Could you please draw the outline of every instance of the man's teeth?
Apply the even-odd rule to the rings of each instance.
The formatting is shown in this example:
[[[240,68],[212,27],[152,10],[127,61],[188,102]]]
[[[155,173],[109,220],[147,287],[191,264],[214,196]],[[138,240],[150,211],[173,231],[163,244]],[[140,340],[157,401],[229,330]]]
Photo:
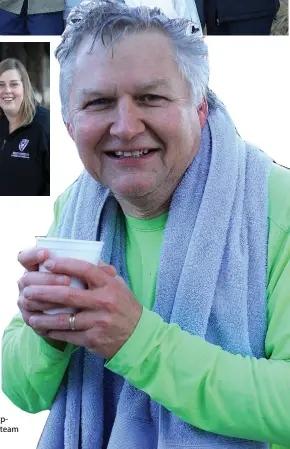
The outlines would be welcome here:
[[[144,154],[144,155],[148,153],[150,151],[148,150],[142,150],[140,151],[126,152],[116,151],[114,154],[119,157],[139,157]]]

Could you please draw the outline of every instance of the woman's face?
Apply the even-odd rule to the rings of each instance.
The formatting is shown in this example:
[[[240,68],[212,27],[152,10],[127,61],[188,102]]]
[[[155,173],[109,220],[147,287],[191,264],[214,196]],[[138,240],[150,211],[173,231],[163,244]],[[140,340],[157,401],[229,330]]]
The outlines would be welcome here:
[[[15,117],[18,115],[21,105],[23,101],[24,94],[24,90],[23,85],[20,74],[16,69],[4,71],[0,76],[0,106],[7,117]]]

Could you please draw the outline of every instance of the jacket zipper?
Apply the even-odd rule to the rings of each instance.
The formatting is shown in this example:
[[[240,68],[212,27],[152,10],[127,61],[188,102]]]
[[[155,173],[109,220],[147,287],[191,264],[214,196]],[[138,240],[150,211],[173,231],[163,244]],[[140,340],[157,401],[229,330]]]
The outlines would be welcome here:
[[[220,25],[219,14],[219,9],[218,0],[216,3],[216,24],[219,28]]]
[[[6,143],[6,140],[4,140],[0,151],[0,166],[2,166],[3,162],[3,150]]]

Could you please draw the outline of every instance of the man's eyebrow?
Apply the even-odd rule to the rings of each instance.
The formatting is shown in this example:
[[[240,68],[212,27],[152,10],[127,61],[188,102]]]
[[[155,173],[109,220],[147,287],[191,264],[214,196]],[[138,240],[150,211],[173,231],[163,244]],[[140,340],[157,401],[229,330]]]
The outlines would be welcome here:
[[[145,91],[155,89],[161,87],[170,87],[171,85],[171,83],[169,79],[165,78],[166,79],[159,79],[151,82],[138,85],[134,86],[135,87],[137,91]]]
[[[161,87],[170,87],[170,83],[171,84],[169,79],[159,79],[148,83],[136,84],[132,86],[132,90],[137,93],[141,93]],[[78,99],[83,98],[89,96],[94,96],[98,97],[111,96],[116,97],[117,95],[116,89],[112,90],[99,90],[92,88],[85,88],[83,89],[79,89],[78,92]]]

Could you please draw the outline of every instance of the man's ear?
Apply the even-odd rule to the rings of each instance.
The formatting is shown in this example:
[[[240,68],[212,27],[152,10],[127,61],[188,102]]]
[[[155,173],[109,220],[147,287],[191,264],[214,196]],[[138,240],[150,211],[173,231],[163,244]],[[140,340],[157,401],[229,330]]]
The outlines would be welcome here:
[[[66,127],[69,134],[73,141],[74,139],[74,134],[72,125],[69,121],[67,124],[66,122]]]
[[[201,104],[197,110],[199,118],[201,129],[203,129],[206,123],[206,122],[208,115],[208,106],[207,102],[206,97],[204,97]]]

